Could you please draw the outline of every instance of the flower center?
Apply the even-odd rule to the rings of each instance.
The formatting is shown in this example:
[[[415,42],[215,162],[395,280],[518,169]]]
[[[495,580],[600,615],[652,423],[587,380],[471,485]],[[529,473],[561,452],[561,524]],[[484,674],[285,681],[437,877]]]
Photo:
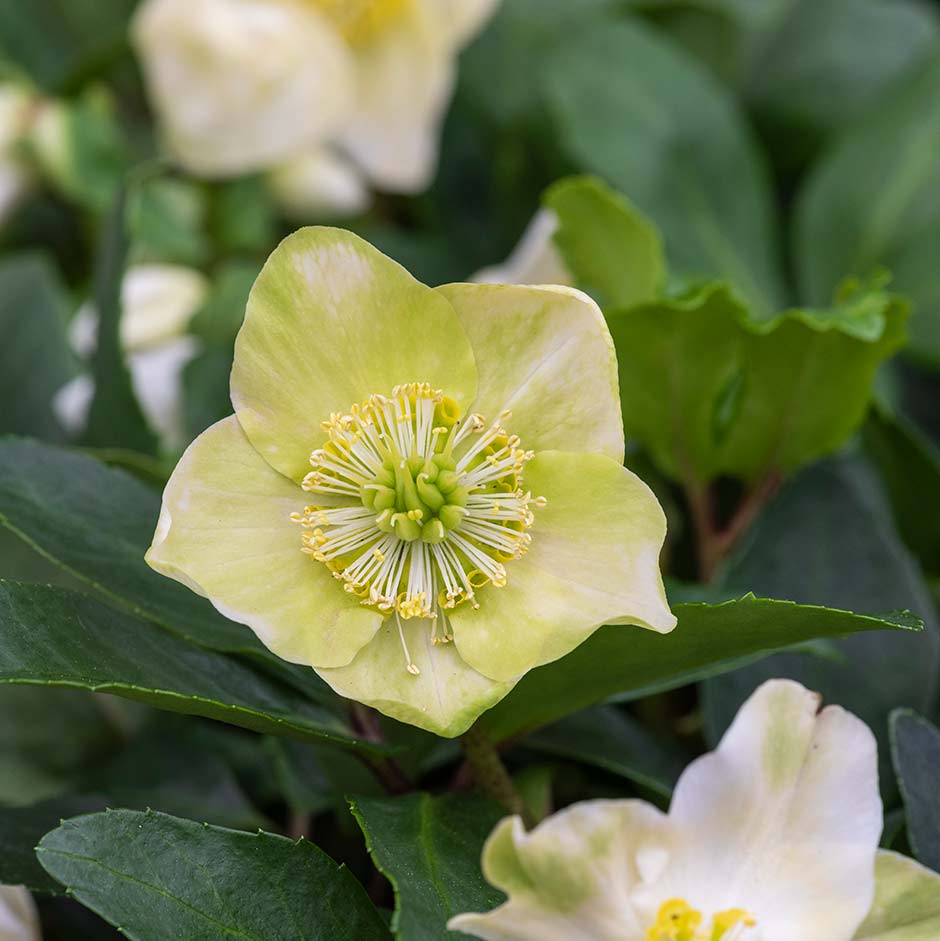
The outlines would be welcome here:
[[[446,612],[464,601],[478,609],[477,591],[488,583],[500,588],[507,583],[505,564],[525,553],[532,538],[527,531],[534,521],[529,505],[544,506],[545,501],[522,490],[522,467],[534,454],[520,448],[520,439],[503,428],[511,413],[504,412],[491,425],[478,413],[462,417],[455,401],[424,382],[397,386],[390,397],[378,394],[321,423],[329,440],[310,456],[312,471],[303,479],[303,489],[326,498],[291,516],[303,526],[302,550],[327,566],[361,602],[396,617],[410,673],[419,672],[406,649],[401,619],[430,618],[433,643],[448,643],[452,637]]]
[[[347,41],[353,44],[366,42],[372,39],[406,11],[414,0],[308,0],[331,20]]]
[[[660,906],[656,922],[647,930],[646,941],[744,941],[755,938],[750,929],[756,926],[756,919],[746,911],[740,908],[730,909],[715,914],[707,925],[703,924],[703,914],[681,899],[673,899]]]

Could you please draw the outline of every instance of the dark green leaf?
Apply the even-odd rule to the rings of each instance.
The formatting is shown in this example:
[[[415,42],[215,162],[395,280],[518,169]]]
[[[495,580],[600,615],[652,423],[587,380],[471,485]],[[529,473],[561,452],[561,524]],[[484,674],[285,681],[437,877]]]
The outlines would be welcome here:
[[[644,446],[664,472],[683,481],[708,481],[723,473],[753,481],[771,472],[787,473],[839,447],[865,417],[876,367],[902,342],[905,305],[879,287],[847,289],[842,300],[831,308],[790,310],[763,322],[752,321],[736,296],[723,284],[711,283],[680,298],[666,298],[628,310],[607,313],[618,356],[625,432]]]
[[[157,177],[143,181],[129,193],[127,209],[127,225],[133,244],[134,261],[153,261],[191,265],[200,265],[206,261],[211,248],[204,232],[207,208],[205,191],[192,182],[177,179]]]
[[[891,748],[893,761],[905,807],[909,842],[919,861],[934,871],[940,871],[940,790],[937,785],[940,766],[940,730],[921,716],[910,710],[898,710],[891,714]]]
[[[120,338],[121,302],[121,287],[127,262],[128,242],[125,226],[125,194],[123,189],[117,198],[102,232],[96,266],[94,300],[99,317],[96,350],[93,363],[95,391],[84,435],[84,443],[93,447],[127,447],[151,454],[156,452],[157,440],[148,426],[133,392],[132,383],[125,361]]]
[[[600,175],[619,189],[659,226],[663,234],[671,270],[683,277],[728,277],[756,311],[764,314],[781,307],[783,294],[776,250],[772,204],[764,167],[748,131],[729,96],[703,68],[677,48],[639,23],[598,24],[573,36],[552,62],[549,92],[563,147],[582,168]]]
[[[102,798],[87,796],[68,796],[45,801],[21,808],[0,808],[0,884],[25,885],[30,891],[57,894],[64,892],[62,886],[49,876],[39,863],[35,851],[36,846],[44,835],[58,826],[62,820],[75,816],[105,809],[106,803]]]
[[[905,612],[879,616],[861,615],[839,610],[749,596],[719,604],[681,604],[673,607],[679,623],[673,634],[664,636],[632,626],[605,626],[565,658],[530,672],[504,700],[482,717],[481,723],[497,741],[534,729],[619,693],[639,697],[726,672],[748,660],[759,659],[772,650],[818,638],[843,637],[861,631],[878,631],[888,629],[919,629],[921,621]]]
[[[267,254],[276,240],[274,206],[268,189],[261,177],[242,177],[236,180],[222,184],[215,190],[212,211],[212,231],[216,241],[223,251],[238,252],[259,252]]]
[[[679,775],[691,758],[674,743],[666,741],[620,710],[609,706],[600,706],[573,714],[524,739],[525,746],[544,753],[585,763],[621,776],[664,797],[669,797]]]
[[[195,315],[191,324],[191,331],[207,344],[222,347],[230,352],[235,336],[242,325],[249,293],[260,270],[260,266],[254,262],[232,261],[222,266],[215,277],[211,292],[204,305]]]
[[[51,439],[61,438],[62,432],[52,412],[51,402],[58,389],[74,376],[76,367],[66,334],[67,299],[56,271],[45,258],[34,255],[8,256],[0,265],[0,348],[3,352],[3,366],[0,372],[0,401],[4,402],[0,416],[0,431],[31,435]]]
[[[544,203],[559,219],[559,227],[553,238],[579,286],[590,293],[602,307],[626,307],[652,300],[663,286],[666,273],[659,233],[625,198],[594,177],[562,179],[545,193]]]
[[[468,911],[486,911],[500,903],[504,896],[485,882],[480,867],[483,842],[504,813],[499,807],[486,801],[461,795],[435,797],[421,793],[395,799],[354,799],[350,806],[365,835],[368,848],[375,864],[392,883],[396,897],[396,911],[391,924],[396,937],[402,941],[440,941],[464,936],[446,930],[446,922],[451,916]]]
[[[206,601],[183,586],[152,571],[144,560],[159,515],[160,499],[157,493],[126,473],[105,466],[86,455],[25,440],[0,438],[0,522],[86,583],[111,603],[116,603],[204,647],[223,652],[245,654],[261,660],[282,675],[288,675],[312,696],[328,699],[313,671],[287,664],[265,649],[250,630],[223,617]]]
[[[940,484],[940,453],[934,444],[916,427],[900,416],[892,416],[883,410],[877,409],[870,414],[864,429],[864,441],[867,451],[875,460],[890,499],[899,531],[906,544],[917,556],[924,567],[934,573],[940,573]]]
[[[824,302],[844,274],[865,275],[876,266],[884,265],[894,272],[896,288],[914,301],[914,316],[911,323],[911,353],[932,364],[940,364],[940,281],[936,276],[936,247],[940,238],[940,164],[935,157],[940,147],[940,56],[933,55],[925,67],[882,103],[878,110],[836,140],[811,175],[798,201],[794,249],[801,286],[806,296],[815,303]]]
[[[313,844],[265,833],[249,834],[218,828],[157,813],[120,810],[94,814],[68,821],[44,837],[37,850],[41,864],[80,901],[121,929],[130,941],[217,941],[221,938],[240,938],[249,941],[383,941],[389,935],[366,893],[347,869],[337,865]]]
[[[0,683],[72,687],[110,693],[171,711],[203,716],[261,732],[375,750],[375,746],[357,740],[337,718],[287,687],[275,683],[233,658],[198,648],[155,626],[104,606],[93,599],[57,588],[0,581]]]
[[[827,702],[838,703],[862,718],[881,740],[882,781],[890,798],[892,777],[887,740],[887,718],[892,709],[904,704],[925,713],[933,705],[940,681],[940,639],[930,597],[919,570],[895,534],[885,502],[867,468],[846,459],[814,467],[799,477],[766,509],[750,537],[725,574],[725,583],[732,588],[746,586],[759,592],[785,596],[807,603],[854,607],[868,612],[907,607],[920,613],[928,625],[924,634],[867,633],[837,642],[842,661],[787,653],[770,658],[706,686],[706,726],[713,741],[725,729],[743,701],[764,679],[788,676],[821,693]]]

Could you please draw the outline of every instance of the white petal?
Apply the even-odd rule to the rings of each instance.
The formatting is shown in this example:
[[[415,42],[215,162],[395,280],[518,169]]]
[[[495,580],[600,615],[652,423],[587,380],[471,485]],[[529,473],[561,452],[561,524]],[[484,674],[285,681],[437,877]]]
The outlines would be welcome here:
[[[53,412],[60,426],[70,435],[76,435],[84,429],[95,392],[95,384],[90,375],[84,374],[75,377],[60,388],[54,395],[51,403]]]
[[[129,268],[122,282],[121,297],[122,302],[121,339],[124,350],[134,352],[183,335],[191,318],[205,300],[209,287],[207,279],[198,271],[183,266],[164,264],[141,264]]]
[[[448,928],[470,933],[488,941],[633,941],[645,937],[646,925],[639,920],[631,900],[631,890],[642,881],[652,858],[664,859],[671,849],[672,840],[667,819],[655,808],[640,801],[597,801],[578,803],[550,817],[528,834],[518,817],[504,820],[498,825],[484,847],[483,870],[489,882],[506,892],[510,900],[488,914],[463,914],[450,920]]]
[[[352,64],[346,46],[334,27],[310,4],[269,2],[265,0],[148,0],[139,9],[131,29],[149,89],[171,150],[191,172],[208,176],[232,175],[264,169],[299,153],[333,131],[349,110],[353,84]]]
[[[338,217],[354,215],[368,208],[370,195],[362,176],[351,163],[327,148],[321,146],[275,168],[266,178],[272,192],[284,213],[292,218],[305,221],[326,217]]]
[[[676,788],[670,813],[681,841],[662,881],[651,891],[644,890],[637,898],[652,918],[660,904],[670,898],[682,898],[708,916],[732,908],[744,908],[756,918],[761,941],[823,940],[848,941],[871,906],[874,889],[874,860],[882,824],[875,739],[865,724],[839,707],[829,707],[817,714],[819,697],[792,681],[777,680],[766,683],[744,704],[716,751],[697,760],[685,771]]]
[[[471,281],[483,283],[538,285],[542,284],[573,285],[573,279],[554,243],[553,236],[558,227],[557,217],[550,209],[540,209],[530,222],[518,243],[504,263],[482,269],[472,276]]]
[[[40,928],[38,914],[30,893],[21,886],[0,886],[0,941],[40,941]]]
[[[473,39],[478,32],[483,29],[501,0],[418,0],[423,6],[427,16],[434,18],[438,29],[446,41],[454,48],[458,48]]]
[[[184,368],[198,350],[198,342],[193,337],[182,337],[178,339],[128,356],[128,363],[134,392],[149,425],[159,436],[162,446],[167,450],[173,450],[182,446],[185,442],[183,415],[182,374]]]

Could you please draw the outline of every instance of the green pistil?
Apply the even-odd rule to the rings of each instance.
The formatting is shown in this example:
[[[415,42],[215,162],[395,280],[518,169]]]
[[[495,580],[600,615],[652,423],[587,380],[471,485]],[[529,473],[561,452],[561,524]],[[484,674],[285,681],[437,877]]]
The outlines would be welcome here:
[[[376,524],[382,531],[391,533],[410,543],[419,539],[433,545],[444,541],[448,532],[459,526],[466,512],[467,492],[459,486],[454,460],[449,454],[439,453],[425,459],[388,460],[372,482],[362,489],[361,498],[363,505],[377,513]]]

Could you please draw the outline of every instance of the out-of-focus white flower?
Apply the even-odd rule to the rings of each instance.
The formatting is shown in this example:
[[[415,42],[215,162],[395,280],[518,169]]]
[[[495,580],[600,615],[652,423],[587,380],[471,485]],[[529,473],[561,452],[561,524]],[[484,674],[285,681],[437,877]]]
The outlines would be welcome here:
[[[16,147],[26,133],[36,101],[36,96],[26,89],[13,83],[0,85],[0,225],[6,220],[32,185],[32,174],[27,164],[16,151]]]
[[[482,862],[487,879],[508,893],[508,902],[488,913],[459,915],[448,926],[488,941],[848,941],[859,938],[911,941],[935,934],[881,933],[886,918],[896,917],[895,929],[904,925],[900,896],[924,897],[922,870],[900,871],[891,859],[879,868],[879,878],[894,881],[879,887],[876,906],[879,929],[857,935],[876,898],[876,858],[882,823],[875,740],[867,725],[837,706],[818,711],[819,697],[793,681],[774,680],[763,685],[743,706],[716,751],[693,762],[678,781],[668,816],[641,800],[589,801],[564,809],[527,834],[518,817],[504,820],[488,839]]]
[[[200,272],[181,266],[158,264],[143,264],[129,268],[122,284],[121,343],[126,354],[134,391],[146,419],[167,449],[173,449],[183,444],[181,372],[198,349],[197,341],[186,333],[190,319],[204,301],[208,290],[207,280]],[[62,426],[73,433],[84,427],[95,389],[93,379],[88,375],[80,375],[60,389],[52,404]],[[93,305],[86,304],[77,313],[70,327],[71,346],[85,359],[93,354],[97,342],[98,314]]]
[[[269,188],[286,215],[299,219],[328,216],[343,217],[357,214],[367,209],[370,198],[364,178],[352,164],[328,148],[320,147],[275,168],[268,176]]]
[[[574,280],[552,238],[559,225],[556,215],[550,209],[540,209],[532,219],[518,243],[504,263],[482,269],[472,276],[472,281],[486,283],[519,284],[558,284],[573,287]]]
[[[38,914],[30,893],[21,886],[0,886],[0,941],[40,941],[40,928]]]
[[[304,156],[325,142],[337,145],[382,190],[416,192],[426,187],[436,163],[439,125],[453,88],[456,53],[489,16],[499,0],[145,0],[134,21],[133,36],[169,146],[189,171],[206,176],[223,176],[264,170]]]

